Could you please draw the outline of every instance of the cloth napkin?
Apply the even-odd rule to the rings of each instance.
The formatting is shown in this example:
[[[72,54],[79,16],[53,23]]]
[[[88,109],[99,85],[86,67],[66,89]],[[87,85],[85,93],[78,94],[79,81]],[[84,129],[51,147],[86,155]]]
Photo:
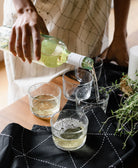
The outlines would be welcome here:
[[[98,168],[117,167],[115,166],[124,168],[124,163],[127,157],[132,153],[135,148],[135,142],[131,138],[128,140],[126,148],[122,150],[124,138],[114,134],[115,130],[114,123],[110,121],[104,126],[101,132],[99,132],[102,126],[102,122],[106,120],[107,116],[100,108],[95,108],[93,109],[89,109],[85,112],[89,120],[89,124],[88,128],[87,139],[85,145],[81,149],[71,152],[63,151],[57,148],[54,144],[52,139],[51,128],[35,125],[33,126],[32,130],[26,129],[20,125],[15,123],[9,124],[0,134],[0,168],[62,168]],[[105,83],[109,85],[113,76],[110,75],[112,69],[112,74],[115,74],[115,79],[120,79],[121,69],[118,70],[116,66],[108,65],[104,65],[104,72],[106,75]],[[64,108],[73,108],[74,106],[73,102],[68,101]],[[112,99],[108,100],[111,101],[109,104],[113,104],[116,102],[111,100],[114,99],[115,94],[113,94]],[[117,106],[113,107],[117,109]],[[108,107],[108,111],[110,110]]]
[[[122,149],[123,143],[123,137],[118,136],[114,134],[115,128],[113,124],[109,122],[105,125],[103,130],[100,133],[99,131],[102,125],[102,121],[106,120],[106,116],[101,109],[97,108],[98,109],[90,110],[86,113],[89,119],[89,123],[86,143],[81,149],[71,152],[62,151],[55,146],[52,139],[52,136],[50,127],[44,127],[36,125],[33,126],[32,130],[26,129],[19,125],[14,123],[10,124],[4,129],[0,135],[0,168],[55,168],[53,167],[62,168],[102,168],[113,167],[118,166],[124,168],[124,160],[131,154],[135,147],[135,142],[131,139],[128,140],[127,146],[124,150]]]

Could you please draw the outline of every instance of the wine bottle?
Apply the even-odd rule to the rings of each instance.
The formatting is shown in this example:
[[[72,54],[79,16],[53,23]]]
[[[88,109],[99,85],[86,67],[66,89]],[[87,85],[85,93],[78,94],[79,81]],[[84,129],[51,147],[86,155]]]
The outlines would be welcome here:
[[[35,60],[34,55],[33,53],[32,56],[33,62],[35,62],[48,67],[57,67],[63,64],[63,63],[67,63],[73,65],[77,66],[75,67],[80,67],[82,68],[91,70],[93,67],[93,59],[90,58],[85,56],[68,51],[68,50],[65,44],[60,40],[52,36],[41,34],[41,57],[39,61]],[[11,32],[11,28],[5,27],[6,26],[1,26],[0,29],[0,49],[3,50],[8,50],[8,45]]]

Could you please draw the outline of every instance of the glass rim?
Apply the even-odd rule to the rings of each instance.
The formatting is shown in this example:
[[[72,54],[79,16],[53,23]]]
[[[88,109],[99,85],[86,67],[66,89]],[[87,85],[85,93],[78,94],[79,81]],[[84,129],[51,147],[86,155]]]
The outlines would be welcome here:
[[[94,66],[94,69],[97,69],[103,66],[103,59],[99,57],[97,58],[101,60],[101,64],[97,66]]]
[[[58,97],[61,96],[61,89],[60,86],[57,85],[57,84],[54,83],[50,83],[50,82],[39,82],[39,83],[36,83],[32,85],[28,88],[28,94],[31,98],[34,98],[35,100],[37,100],[37,98],[35,98],[36,97],[31,95],[31,89],[32,89],[32,87],[34,87],[36,85],[37,86],[37,85],[40,85],[40,87],[36,88],[37,89],[40,88],[42,85],[47,84],[48,85],[51,86],[51,85],[56,86],[59,91],[59,94],[57,96],[54,97]],[[46,99],[48,101],[48,100],[51,101],[51,100],[54,100],[55,98],[49,98],[49,99]],[[45,95],[44,93],[43,95]],[[43,100],[43,99],[42,99]],[[45,99],[44,100],[45,100]]]
[[[108,95],[107,97],[102,99],[97,102],[85,102],[85,100],[80,101],[86,104],[88,104],[88,106],[92,106],[97,104],[101,104],[107,101],[108,101],[109,97]],[[86,101],[87,101],[87,100],[86,99]]]
[[[89,106],[92,105],[100,104],[105,102],[108,101],[109,97],[109,94],[107,93],[104,95],[106,96],[100,99],[96,102],[87,102],[88,99],[80,101],[86,104],[89,104]]]
[[[54,124],[52,120],[53,120],[53,118],[55,115],[59,114],[59,116],[61,111],[66,111],[66,110],[75,110],[75,111],[80,111],[75,109],[64,109],[55,113],[51,116],[51,118],[50,118],[50,125],[52,129],[56,130],[56,131],[60,131],[61,129],[57,129],[57,128],[53,127]],[[85,117],[86,120],[87,120],[86,128],[88,126],[89,122],[88,118],[85,113],[83,113],[83,111],[82,112],[81,118]],[[82,130],[79,130],[79,131],[73,132],[73,133],[79,133],[79,132],[82,132]],[[58,119],[58,118],[57,118]],[[71,134],[72,134],[72,133]]]

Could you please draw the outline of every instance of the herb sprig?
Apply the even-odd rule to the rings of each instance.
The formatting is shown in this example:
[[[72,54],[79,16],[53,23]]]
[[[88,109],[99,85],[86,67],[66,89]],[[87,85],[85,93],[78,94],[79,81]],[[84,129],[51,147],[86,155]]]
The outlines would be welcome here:
[[[119,109],[115,111],[111,111],[112,115],[113,116],[108,117],[106,121],[103,123],[103,127],[107,122],[107,121],[115,117],[117,121],[117,126],[115,131],[115,135],[119,133],[120,135],[125,134],[126,136],[126,138],[123,144],[123,148],[125,148],[128,139],[138,133],[138,80],[131,80],[126,74],[126,76],[122,78],[121,82],[118,85],[116,81],[109,89],[110,92],[112,89],[119,88],[124,92],[122,95],[122,96]],[[136,72],[136,76],[138,76],[138,72]],[[102,126],[101,130],[103,128]]]

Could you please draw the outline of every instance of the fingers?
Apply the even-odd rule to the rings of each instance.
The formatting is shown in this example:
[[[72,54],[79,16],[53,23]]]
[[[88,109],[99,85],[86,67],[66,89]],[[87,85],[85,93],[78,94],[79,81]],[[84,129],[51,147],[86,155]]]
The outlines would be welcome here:
[[[16,31],[14,26],[11,33],[11,35],[9,43],[9,48],[13,55],[16,56],[15,46],[16,36]]]
[[[22,59],[22,61],[28,60],[29,64],[30,63],[32,62],[31,53],[31,38],[32,36],[34,54],[37,60],[39,60],[41,55],[41,44],[40,31],[45,34],[48,34],[48,31],[42,18],[37,15],[32,14],[31,16],[25,15],[19,17],[16,22],[12,30],[10,42],[10,50],[16,57],[16,55]],[[37,19],[34,19],[35,18]]]
[[[16,29],[16,50],[18,57],[20,57],[21,58],[24,63],[25,61],[25,59],[23,54],[22,45],[22,31],[20,27]]]
[[[31,27],[28,26],[30,25],[25,25],[21,27],[14,27],[12,30],[10,42],[10,50],[15,56],[18,55],[24,62],[27,59],[30,64],[32,62],[31,53],[31,42],[30,44],[31,34],[32,36],[34,50],[34,54],[37,60],[41,59],[40,58],[41,52],[41,46],[40,31],[39,31],[37,26],[36,25]]]
[[[22,38],[22,42],[23,54],[24,56],[28,61],[30,64],[32,61],[31,55],[31,51],[30,36],[30,30],[28,26],[26,24],[23,28]]]
[[[23,56],[22,43],[22,31],[20,27],[16,28],[17,27],[13,27],[10,40],[9,44],[10,50],[14,56],[18,55],[18,57],[19,57],[23,60],[21,61],[25,61],[24,54]]]
[[[21,27],[13,27],[10,40],[9,44],[10,50],[14,56],[19,56],[24,63],[26,59],[27,59],[30,64],[32,62],[31,53],[30,37],[30,33],[31,34],[29,29],[27,25],[25,25]]]
[[[45,34],[48,34],[48,31],[42,18],[38,14],[36,11],[37,10],[33,10],[29,12],[25,12],[19,15],[18,16],[16,21],[12,30],[10,42],[10,50],[16,57],[16,55],[22,59],[22,61],[23,61],[27,60],[30,64],[32,61],[31,55],[32,57],[31,48],[31,38],[32,36],[34,54],[37,60],[39,60],[41,55],[41,46],[40,31]]]
[[[41,45],[40,32],[35,24],[32,28],[32,35],[34,50],[34,54],[37,60],[39,60],[41,55]]]

